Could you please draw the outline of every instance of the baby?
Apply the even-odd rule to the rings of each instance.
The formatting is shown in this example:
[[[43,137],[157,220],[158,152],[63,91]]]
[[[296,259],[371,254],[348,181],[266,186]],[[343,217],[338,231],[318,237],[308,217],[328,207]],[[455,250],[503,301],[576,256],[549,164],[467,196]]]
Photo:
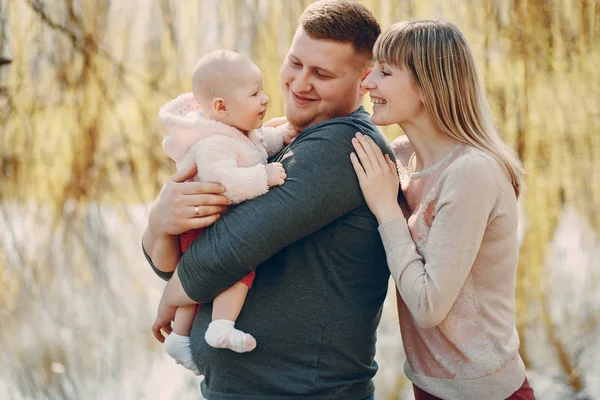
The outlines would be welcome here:
[[[269,99],[262,91],[262,72],[253,62],[238,53],[220,50],[211,53],[201,58],[194,68],[191,93],[182,94],[162,107],[159,112],[159,117],[171,133],[163,140],[163,147],[167,155],[176,161],[177,169],[189,169],[193,164],[197,164],[197,173],[194,180],[220,183],[226,190],[224,194],[235,204],[265,194],[270,187],[282,185],[287,177],[281,163],[267,163],[267,157],[276,154],[298,134],[286,124],[275,127],[261,127]],[[256,341],[251,335],[238,330],[234,326],[255,276],[254,271],[214,299],[212,319],[204,338],[211,347],[230,349],[239,353],[251,351],[256,347]],[[189,336],[197,306],[178,307],[174,318],[173,331],[165,340],[165,348],[168,354],[185,367],[198,374],[199,372],[192,359]],[[184,253],[194,239],[201,233],[201,229],[180,234],[181,249]]]

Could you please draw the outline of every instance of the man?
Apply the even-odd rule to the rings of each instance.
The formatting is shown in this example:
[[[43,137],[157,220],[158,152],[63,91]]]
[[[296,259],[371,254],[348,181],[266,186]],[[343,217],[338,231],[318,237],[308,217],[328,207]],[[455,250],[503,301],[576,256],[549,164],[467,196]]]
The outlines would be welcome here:
[[[391,154],[389,147],[361,105],[365,92],[360,85],[371,69],[372,47],[380,31],[375,18],[365,7],[352,1],[316,1],[305,10],[280,74],[288,122],[301,131],[295,141],[273,159],[283,164],[288,177],[284,185],[236,207],[216,221],[225,204],[217,184],[181,183],[195,171],[174,176],[165,186],[151,210],[143,245],[157,273],[167,279],[171,276],[159,270],[169,270],[178,261],[177,270],[165,289],[153,331],[162,342],[161,328],[168,333],[175,306],[204,303],[196,316],[191,335],[193,358],[205,376],[201,391],[207,399],[293,399],[297,398],[358,400],[373,397],[372,379],[378,367],[374,360],[376,333],[389,276],[384,250],[377,231],[377,222],[366,206],[350,161],[351,140],[358,131],[371,137],[386,153]],[[205,342],[204,333],[211,317],[211,299],[255,269],[256,279],[235,326],[257,338],[257,348],[251,352],[240,354],[227,350],[210,348]],[[188,229],[209,226],[180,259],[176,234]]]

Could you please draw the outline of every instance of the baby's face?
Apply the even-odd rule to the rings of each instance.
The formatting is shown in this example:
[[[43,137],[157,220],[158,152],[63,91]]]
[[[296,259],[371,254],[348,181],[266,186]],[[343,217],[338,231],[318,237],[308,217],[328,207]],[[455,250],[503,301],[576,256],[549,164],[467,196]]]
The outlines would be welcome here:
[[[262,75],[259,69],[256,65],[252,64],[239,71],[235,80],[235,84],[232,84],[231,91],[231,95],[227,97],[226,101],[227,115],[224,122],[243,131],[248,131],[262,127],[262,122],[265,116],[269,99],[264,93],[262,87]]]

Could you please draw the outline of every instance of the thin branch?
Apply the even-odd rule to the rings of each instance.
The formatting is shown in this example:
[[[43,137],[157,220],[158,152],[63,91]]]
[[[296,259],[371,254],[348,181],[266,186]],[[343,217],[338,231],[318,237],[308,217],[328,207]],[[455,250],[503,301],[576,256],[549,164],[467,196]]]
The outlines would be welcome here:
[[[39,16],[42,22],[52,29],[62,34],[68,38],[75,49],[85,55],[93,50],[99,55],[117,68],[119,74],[125,73],[139,79],[148,85],[158,85],[151,80],[139,73],[134,71],[117,60],[105,49],[99,45],[92,35],[85,34],[82,38],[77,34],[65,26],[53,20],[45,10],[43,3],[39,0],[24,0],[31,10]]]

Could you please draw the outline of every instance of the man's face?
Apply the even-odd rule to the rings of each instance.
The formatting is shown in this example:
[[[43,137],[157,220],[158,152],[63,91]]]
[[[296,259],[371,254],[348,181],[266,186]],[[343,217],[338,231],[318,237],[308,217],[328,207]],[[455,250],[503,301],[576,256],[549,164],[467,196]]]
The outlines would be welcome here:
[[[367,68],[367,61],[365,56],[356,54],[351,43],[341,43],[327,40],[313,39],[300,27],[296,32],[291,47],[281,68],[280,75],[281,84],[286,110],[286,116],[291,125],[301,130],[322,121],[348,115],[356,110],[361,103],[362,93],[360,88],[361,80],[366,76]]]

